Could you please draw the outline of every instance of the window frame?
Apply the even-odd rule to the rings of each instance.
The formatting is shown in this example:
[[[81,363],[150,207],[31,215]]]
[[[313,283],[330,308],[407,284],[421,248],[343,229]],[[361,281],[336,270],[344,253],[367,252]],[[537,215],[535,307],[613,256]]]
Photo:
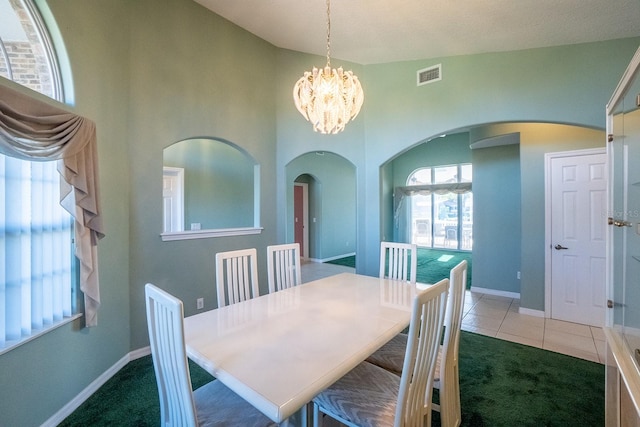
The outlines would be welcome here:
[[[446,182],[438,182],[436,179],[438,169],[442,169],[456,167],[456,181],[451,183],[472,183],[472,163],[455,164],[431,166],[427,166],[415,169],[406,179],[406,187],[419,186],[436,186],[446,184]],[[421,195],[421,197],[430,197],[430,217],[428,220],[430,231],[430,237],[428,237],[428,246],[420,245],[419,246],[431,249],[436,249],[440,250],[453,249],[461,251],[472,251],[473,247],[471,239],[471,247],[468,249],[463,248],[464,242],[464,209],[461,208],[463,204],[463,197],[467,194],[473,194],[471,190],[469,193],[461,194],[456,194],[457,206],[456,231],[456,248],[448,248],[446,245],[446,234],[443,238],[443,246],[436,246],[435,223],[436,211],[436,197],[440,196],[434,192],[427,195]],[[424,183],[416,179],[415,176],[429,169],[430,176],[429,183]],[[463,168],[471,167],[471,180],[463,179]],[[411,225],[411,241],[415,243],[414,219],[412,218]],[[414,209],[412,200],[411,209],[412,216]],[[470,223],[473,224],[473,219]]]
[[[40,49],[36,49],[34,56],[41,55],[40,61],[45,63],[48,71],[47,82],[48,93],[18,81],[16,83],[56,100],[64,103],[64,95],[60,62],[48,27],[43,16],[48,10],[46,3],[36,0],[20,0],[23,10],[30,18],[28,23],[32,28],[24,29],[27,39],[33,47],[36,38]],[[67,212],[59,204],[59,200],[55,200],[65,216],[64,219],[71,223],[68,232],[71,258],[69,264],[70,270],[70,283],[64,285],[70,287],[71,309],[71,314],[44,325],[39,329],[32,329],[28,335],[23,335],[17,340],[6,340],[0,347],[0,355],[29,342],[41,336],[83,316],[82,299],[79,292],[80,272],[78,259],[75,255],[74,222],[72,215]],[[12,69],[8,56],[5,56],[8,69]],[[55,169],[57,161],[53,160],[49,162]],[[25,20],[19,18],[21,24],[24,28]],[[14,81],[11,77],[9,70],[7,80]],[[13,8],[12,4],[7,1],[9,7]]]

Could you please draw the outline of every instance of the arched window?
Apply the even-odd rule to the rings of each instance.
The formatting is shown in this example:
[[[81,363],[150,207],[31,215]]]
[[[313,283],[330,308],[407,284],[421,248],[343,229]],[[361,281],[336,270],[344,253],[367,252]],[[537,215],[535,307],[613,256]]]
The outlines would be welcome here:
[[[411,242],[423,247],[468,250],[472,250],[473,199],[470,184],[472,180],[472,164],[467,164],[420,168],[412,173],[407,180],[407,187],[399,188],[398,191],[408,197],[409,202],[407,206],[410,219],[408,225]]]
[[[0,0],[0,75],[6,78],[57,100],[62,100],[61,79],[57,59],[47,30],[35,5],[29,0]]]
[[[22,160],[0,154],[0,318],[0,354],[45,332],[74,317],[76,311],[75,306],[74,259],[72,245],[72,218],[59,204],[60,181],[56,161],[39,162]],[[60,74],[50,39],[37,9],[31,0],[0,0],[0,76],[62,102],[62,92]]]

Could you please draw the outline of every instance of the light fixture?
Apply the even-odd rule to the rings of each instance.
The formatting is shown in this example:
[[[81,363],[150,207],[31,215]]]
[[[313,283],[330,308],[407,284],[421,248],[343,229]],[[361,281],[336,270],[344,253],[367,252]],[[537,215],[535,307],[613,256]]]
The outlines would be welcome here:
[[[361,85],[357,77],[350,71],[344,71],[342,67],[332,69],[330,62],[330,0],[327,0],[327,62],[325,67],[320,69],[313,67],[312,71],[306,71],[294,86],[293,95],[295,106],[305,118],[312,123],[314,131],[326,134],[334,134],[342,131],[348,122],[357,116],[363,103],[364,97]]]

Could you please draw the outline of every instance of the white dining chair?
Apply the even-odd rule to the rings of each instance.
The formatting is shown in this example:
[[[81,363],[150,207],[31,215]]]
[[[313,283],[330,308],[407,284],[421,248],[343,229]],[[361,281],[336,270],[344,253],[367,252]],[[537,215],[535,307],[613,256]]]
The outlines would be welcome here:
[[[267,247],[267,264],[269,293],[271,293],[292,287],[301,284],[300,247],[298,243],[271,245]]]
[[[255,248],[246,249],[222,252],[216,253],[216,283],[218,303],[218,307],[221,307],[239,302],[259,296],[259,291],[257,269],[257,252]]]
[[[213,380],[193,392],[185,346],[183,323],[184,318],[182,301],[152,284],[148,283],[145,288],[147,323],[152,357],[160,402],[161,426],[203,426],[224,425],[275,426],[273,422],[219,381]]]
[[[405,243],[387,242],[381,242],[380,251],[380,264],[379,277],[407,281],[411,283],[416,283],[417,267],[417,245]]]
[[[444,322],[444,335],[439,349],[433,388],[439,389],[439,404],[432,404],[430,408],[425,404],[425,411],[435,410],[440,412],[441,426],[454,427],[461,424],[461,411],[459,381],[459,363],[458,359],[460,334],[467,278],[468,265],[465,259],[450,270],[450,284],[449,295]],[[398,375],[402,374],[404,356],[407,340],[407,334],[398,334],[366,360]]]
[[[318,427],[322,420],[321,414],[325,414],[349,426],[431,426],[431,410],[426,415],[423,409],[425,402],[431,402],[432,388],[426,386],[432,383],[443,321],[449,284],[446,278],[436,284],[424,290],[419,291],[413,302],[402,376],[398,376],[376,365],[366,362],[360,364],[322,392],[313,399],[313,424]]]

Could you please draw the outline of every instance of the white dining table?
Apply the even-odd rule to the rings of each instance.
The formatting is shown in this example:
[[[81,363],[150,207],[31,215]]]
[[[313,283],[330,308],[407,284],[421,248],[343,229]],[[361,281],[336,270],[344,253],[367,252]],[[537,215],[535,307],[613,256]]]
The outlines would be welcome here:
[[[281,423],[306,406],[315,396],[360,363],[409,325],[411,306],[417,287],[408,283],[349,273],[343,273],[184,318],[184,327],[187,355],[196,363],[275,422]]]

